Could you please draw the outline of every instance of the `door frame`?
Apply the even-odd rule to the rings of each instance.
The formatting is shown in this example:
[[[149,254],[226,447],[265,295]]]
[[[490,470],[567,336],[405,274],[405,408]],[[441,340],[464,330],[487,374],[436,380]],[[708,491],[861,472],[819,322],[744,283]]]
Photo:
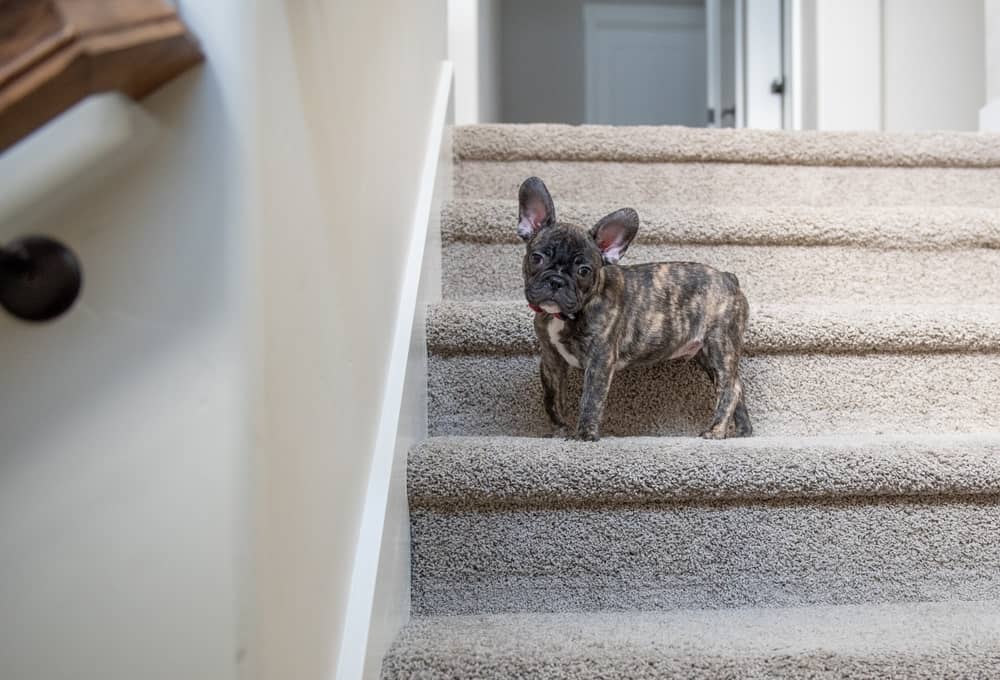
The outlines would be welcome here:
[[[721,74],[723,56],[722,43],[722,0],[705,0],[705,19],[707,59],[707,104],[709,111],[710,127],[722,127],[723,105]],[[744,0],[732,0],[734,15],[734,68],[735,112],[733,127],[740,128],[745,126],[745,107],[744,52],[745,38],[743,29],[745,12]]]

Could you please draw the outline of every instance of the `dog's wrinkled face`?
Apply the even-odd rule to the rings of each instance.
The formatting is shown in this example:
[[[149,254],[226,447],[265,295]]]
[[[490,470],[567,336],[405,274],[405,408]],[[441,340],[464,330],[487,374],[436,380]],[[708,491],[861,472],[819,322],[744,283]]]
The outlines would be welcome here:
[[[525,282],[525,294],[528,302],[550,313],[559,313],[572,317],[582,308],[596,282],[603,263],[600,252],[588,234],[580,228],[573,225],[556,224],[541,231],[528,242],[523,267]]]
[[[572,224],[558,223],[550,194],[541,179],[532,176],[522,184],[519,191],[519,212],[518,235],[527,242],[523,266],[526,299],[530,304],[552,314],[559,313],[572,319],[590,298],[600,278],[600,272],[604,264],[616,264],[638,232],[638,215],[630,208],[621,209],[603,218],[589,232]]]

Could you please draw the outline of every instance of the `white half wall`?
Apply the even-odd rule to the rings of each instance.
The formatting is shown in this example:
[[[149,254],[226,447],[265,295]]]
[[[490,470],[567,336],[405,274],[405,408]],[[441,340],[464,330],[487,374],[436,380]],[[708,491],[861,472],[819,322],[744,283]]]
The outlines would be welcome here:
[[[254,178],[260,208],[255,215],[254,342],[254,463],[252,484],[254,543],[253,662],[261,678],[327,680],[335,676],[344,631],[355,555],[359,540],[363,510],[373,461],[398,310],[442,61],[447,57],[446,0],[341,3],[261,0],[256,3],[256,46],[251,61],[260,83],[256,103]]]
[[[356,552],[345,619],[345,631],[337,668],[337,680],[377,679],[380,675],[382,658],[410,613],[410,540],[406,467],[410,448],[427,437],[428,369],[425,318],[427,304],[440,300],[441,272],[440,212],[443,201],[451,194],[452,156],[449,130],[453,72],[451,62],[442,62],[437,86],[433,112],[428,129],[417,204],[408,237],[409,245],[403,269],[402,292],[396,312],[384,394]]]

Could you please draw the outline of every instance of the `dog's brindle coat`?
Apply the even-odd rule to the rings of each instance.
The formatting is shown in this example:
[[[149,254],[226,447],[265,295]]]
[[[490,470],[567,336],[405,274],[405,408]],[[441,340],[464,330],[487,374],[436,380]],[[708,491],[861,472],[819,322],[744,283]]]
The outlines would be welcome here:
[[[520,186],[518,234],[527,242],[523,266],[526,299],[536,312],[534,326],[542,349],[541,372],[545,408],[559,436],[567,433],[564,412],[568,366],[583,368],[584,376],[576,438],[597,441],[604,405],[615,371],[630,365],[649,364],[671,359],[695,359],[714,382],[718,400],[711,426],[700,436],[714,439],[751,435],[752,429],[744,401],[739,365],[749,308],[735,275],[698,263],[672,262],[620,266],[616,264],[637,234],[639,219],[635,211],[627,207],[605,217],[588,232],[575,225],[557,222],[552,198],[542,180],[532,176]]]

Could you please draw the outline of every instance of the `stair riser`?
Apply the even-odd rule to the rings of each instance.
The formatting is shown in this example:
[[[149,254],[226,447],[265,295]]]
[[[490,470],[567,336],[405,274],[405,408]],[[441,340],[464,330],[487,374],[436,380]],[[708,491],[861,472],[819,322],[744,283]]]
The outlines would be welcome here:
[[[596,444],[545,437],[432,437],[409,451],[407,481],[410,509],[516,508],[560,506],[661,505],[672,503],[737,502],[868,497],[1000,495],[1000,434],[909,436],[753,437],[714,441],[691,437],[654,438],[650,437],[607,438]]]
[[[788,655],[779,648],[771,653],[744,657],[715,653],[679,655],[661,652],[655,647],[636,650],[627,647],[615,655],[604,651],[598,663],[591,654],[572,649],[562,652],[528,657],[520,650],[492,653],[488,640],[482,640],[476,647],[441,650],[431,654],[419,649],[412,657],[403,654],[391,659],[383,669],[381,678],[387,680],[419,678],[423,680],[466,678],[558,680],[606,680],[610,678],[637,680],[659,680],[665,678],[692,680],[714,680],[720,678],[777,678],[823,680],[905,678],[909,680],[941,680],[945,678],[989,678],[1000,650],[988,645],[942,658],[933,652],[886,658],[832,654],[820,649],[811,654]],[[592,640],[593,646],[603,645],[601,640]]]
[[[383,667],[384,678],[595,678],[714,680],[718,678],[844,678],[934,680],[945,678],[990,678],[995,676],[1000,620],[993,602],[929,603],[856,606],[653,612],[591,612],[443,617],[414,617],[399,637]]]
[[[697,261],[737,274],[743,290],[752,304],[764,302],[797,303],[825,300],[841,304],[902,303],[993,303],[1000,298],[1000,250],[974,249],[937,252],[892,250],[884,251],[842,247],[636,245],[630,249],[623,264],[659,261]],[[454,300],[523,300],[522,260],[525,248],[519,245],[485,245],[465,243],[445,244],[442,260],[443,297]]]
[[[877,602],[991,599],[1000,597],[1000,551],[996,549],[995,531],[1000,521],[1000,498],[993,496],[969,499],[884,499],[877,501],[782,502],[708,505],[683,504],[652,507],[607,507],[456,512],[419,509],[411,513],[413,612],[418,615],[593,610],[657,610]]]
[[[844,246],[873,249],[934,250],[983,248],[1000,249],[1000,216],[995,209],[972,207],[929,207],[925,206],[873,207],[838,206],[834,207],[704,206],[635,203],[629,200],[628,205],[637,211],[641,220],[639,245],[699,244],[704,245],[782,246]],[[485,244],[521,244],[512,226],[517,220],[518,208],[516,199],[495,200],[457,200],[446,203],[442,209],[441,231],[443,241]],[[626,197],[619,196],[616,200],[599,203],[578,203],[557,198],[557,220],[586,227],[595,224],[608,214],[622,207]]]
[[[455,164],[455,197],[477,199],[513,199],[524,178],[535,175],[541,177],[557,200],[712,206],[917,206],[949,206],[1000,207],[1000,169],[966,168],[833,167],[825,166],[762,165],[731,163],[639,163],[548,161],[512,161],[506,162],[463,160]]]
[[[653,650],[631,651],[610,660],[602,659],[599,664],[590,656],[574,650],[561,656],[526,658],[522,651],[491,655],[488,645],[471,649],[451,649],[433,654],[418,650],[413,657],[402,655],[391,659],[381,672],[383,680],[419,679],[424,680],[467,678],[557,680],[607,680],[611,678],[634,680],[659,680],[665,678],[692,680],[715,680],[719,678],[805,678],[823,680],[905,678],[909,680],[941,680],[945,678],[989,678],[999,652],[996,648],[980,649],[943,659],[932,654],[883,659],[833,655],[822,650],[810,655],[803,654],[791,657],[778,650],[767,656],[733,657],[708,654],[678,658]]]
[[[827,354],[746,356],[741,365],[748,409],[757,434],[892,433],[973,432],[1000,429],[1000,354],[825,355]],[[431,356],[429,364],[429,423],[431,435],[511,435],[544,436],[551,431],[543,409],[537,357],[528,355],[469,355],[465,356]],[[652,367],[626,370],[615,376],[607,403],[603,431],[604,435],[694,435],[707,427],[714,404],[714,394],[704,373],[693,363],[669,362]],[[578,400],[580,371],[571,369],[571,402]]]

